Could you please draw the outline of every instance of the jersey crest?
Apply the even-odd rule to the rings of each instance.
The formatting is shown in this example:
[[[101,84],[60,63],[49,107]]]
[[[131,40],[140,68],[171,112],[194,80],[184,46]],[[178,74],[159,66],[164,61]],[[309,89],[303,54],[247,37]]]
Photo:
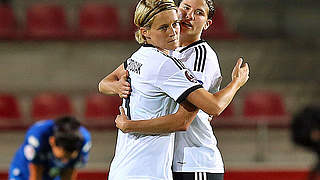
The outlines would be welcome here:
[[[198,82],[195,76],[196,75],[192,75],[194,74],[188,69],[185,71],[185,75],[187,79],[191,82],[196,83]]]

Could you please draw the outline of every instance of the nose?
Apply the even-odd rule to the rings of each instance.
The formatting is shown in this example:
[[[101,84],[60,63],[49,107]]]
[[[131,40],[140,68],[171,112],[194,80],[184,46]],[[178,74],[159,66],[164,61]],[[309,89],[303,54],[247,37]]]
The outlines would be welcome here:
[[[174,37],[177,36],[179,29],[179,27],[175,27],[174,25],[171,25],[169,29],[170,37]]]
[[[193,11],[188,11],[186,14],[186,19],[190,20],[194,20],[194,15]]]

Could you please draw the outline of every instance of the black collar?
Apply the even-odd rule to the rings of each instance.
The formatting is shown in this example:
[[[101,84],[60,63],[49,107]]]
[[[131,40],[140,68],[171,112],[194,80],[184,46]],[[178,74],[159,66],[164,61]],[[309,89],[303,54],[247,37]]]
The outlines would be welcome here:
[[[144,44],[141,46],[146,47],[151,47],[155,48],[155,46],[151,44]]]
[[[180,50],[180,54],[181,53],[186,50],[189,49],[189,48],[199,44],[203,42],[207,42],[206,41],[201,39],[201,40],[196,41],[192,43]]]

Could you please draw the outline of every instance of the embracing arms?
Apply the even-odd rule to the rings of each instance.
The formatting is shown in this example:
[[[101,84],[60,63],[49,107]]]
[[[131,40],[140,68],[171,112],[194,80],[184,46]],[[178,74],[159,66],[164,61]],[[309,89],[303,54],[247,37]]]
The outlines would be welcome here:
[[[118,95],[122,98],[127,98],[130,93],[130,85],[127,81],[128,73],[124,68],[124,66],[122,63],[119,67],[107,76],[99,83],[98,87],[100,92],[107,95]]]
[[[246,83],[249,77],[249,68],[247,63],[242,68],[242,59],[239,59],[232,72],[232,81],[222,90],[214,94],[209,93],[205,89],[201,88],[189,94],[184,102],[180,104],[179,110],[174,114],[147,120],[132,121],[127,119],[122,109],[122,113],[117,117],[116,122],[118,128],[125,132],[155,133],[165,133],[177,131],[186,131],[198,112],[198,108],[213,116],[218,116],[229,104],[240,87]],[[125,83],[127,74],[122,65],[100,82],[99,87],[100,92],[107,94],[119,94],[120,97],[127,97],[130,93],[130,85]]]

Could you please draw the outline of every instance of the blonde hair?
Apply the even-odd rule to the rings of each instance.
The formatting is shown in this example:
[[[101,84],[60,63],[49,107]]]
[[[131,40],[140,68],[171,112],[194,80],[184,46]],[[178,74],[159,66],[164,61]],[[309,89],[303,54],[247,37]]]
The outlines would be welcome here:
[[[134,23],[138,28],[138,29],[135,34],[135,37],[136,41],[140,44],[144,44],[146,41],[146,39],[142,34],[140,30],[141,27],[151,28],[152,25],[154,20],[155,15],[165,10],[176,9],[176,6],[173,0],[140,0],[137,6],[136,7],[134,18]]]

